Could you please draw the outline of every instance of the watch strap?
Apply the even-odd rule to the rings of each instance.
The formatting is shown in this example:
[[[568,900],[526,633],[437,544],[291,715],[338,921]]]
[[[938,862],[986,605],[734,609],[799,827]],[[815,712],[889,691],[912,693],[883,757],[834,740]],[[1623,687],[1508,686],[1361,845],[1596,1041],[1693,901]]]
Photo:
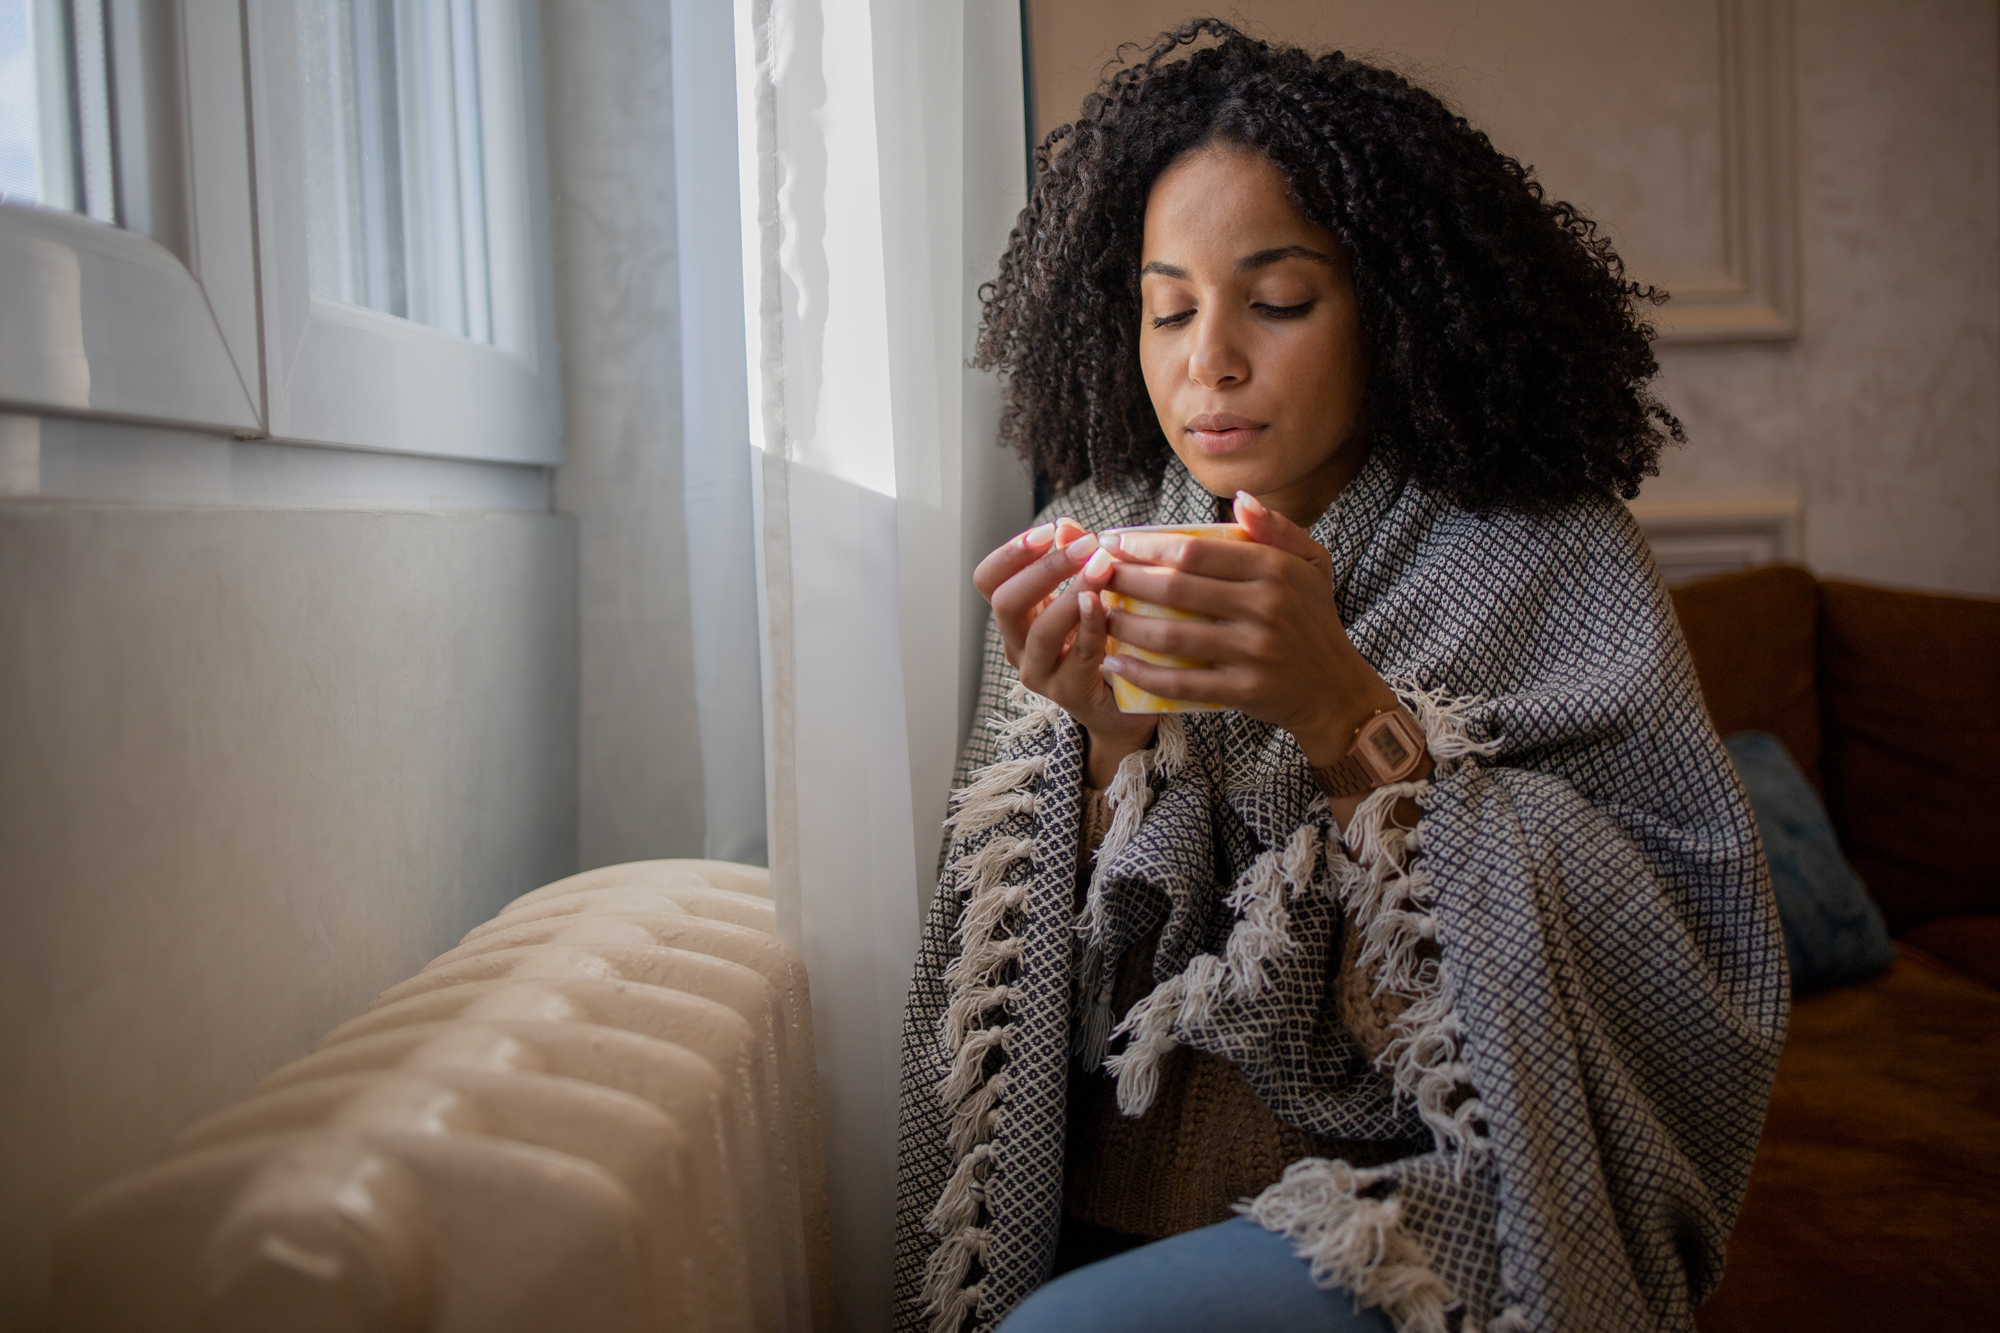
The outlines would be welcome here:
[[[1323,794],[1335,799],[1364,794],[1375,789],[1378,784],[1373,774],[1357,755],[1350,753],[1335,764],[1326,766],[1313,766],[1312,771],[1315,782]]]

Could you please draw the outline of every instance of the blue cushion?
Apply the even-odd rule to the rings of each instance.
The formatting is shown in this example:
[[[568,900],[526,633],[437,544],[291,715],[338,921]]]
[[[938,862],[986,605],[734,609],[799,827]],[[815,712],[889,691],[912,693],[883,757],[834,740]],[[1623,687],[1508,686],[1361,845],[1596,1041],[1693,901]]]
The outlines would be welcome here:
[[[1747,790],[1771,870],[1795,993],[1850,983],[1875,974],[1894,962],[1895,952],[1881,913],[1842,854],[1822,802],[1777,736],[1762,732],[1742,732],[1725,739],[1725,746]]]

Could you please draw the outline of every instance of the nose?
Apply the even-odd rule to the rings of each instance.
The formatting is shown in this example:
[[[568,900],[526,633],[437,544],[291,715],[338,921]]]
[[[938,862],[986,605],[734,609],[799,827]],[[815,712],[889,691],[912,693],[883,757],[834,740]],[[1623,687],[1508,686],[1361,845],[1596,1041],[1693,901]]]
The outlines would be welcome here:
[[[1188,376],[1195,384],[1208,389],[1217,389],[1242,383],[1250,377],[1250,363],[1231,321],[1224,316],[1205,313],[1198,317],[1188,363]]]

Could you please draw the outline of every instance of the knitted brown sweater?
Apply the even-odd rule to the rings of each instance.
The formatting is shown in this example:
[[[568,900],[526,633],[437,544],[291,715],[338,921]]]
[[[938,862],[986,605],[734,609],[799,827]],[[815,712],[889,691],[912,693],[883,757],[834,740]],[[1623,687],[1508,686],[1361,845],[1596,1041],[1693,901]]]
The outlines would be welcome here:
[[[1226,1059],[1183,1047],[1173,1051],[1161,1065],[1159,1094],[1141,1117],[1125,1117],[1117,1108],[1114,1080],[1103,1073],[1071,1070],[1064,1203],[1069,1216],[1090,1225],[1137,1236],[1160,1238],[1230,1219],[1233,1205],[1277,1181],[1287,1165],[1306,1155],[1339,1158],[1361,1167],[1408,1155],[1422,1145],[1354,1142],[1317,1136],[1279,1120],[1258,1097],[1238,1068]],[[1371,996],[1369,981],[1355,966],[1355,932],[1350,929],[1336,989],[1340,1015],[1372,1057],[1386,1046],[1395,1003]],[[1152,989],[1151,964],[1158,932],[1125,952],[1115,977],[1113,1013],[1121,1016]],[[1091,857],[1110,825],[1110,809],[1101,792],[1086,790],[1078,873],[1079,899],[1088,884]]]

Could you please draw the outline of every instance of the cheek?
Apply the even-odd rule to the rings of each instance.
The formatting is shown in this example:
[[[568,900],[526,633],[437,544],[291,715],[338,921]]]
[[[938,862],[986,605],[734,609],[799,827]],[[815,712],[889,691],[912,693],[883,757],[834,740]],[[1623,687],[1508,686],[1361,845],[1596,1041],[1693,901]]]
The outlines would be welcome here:
[[[1303,402],[1310,402],[1323,418],[1349,419],[1358,410],[1364,387],[1364,359],[1359,353],[1359,339],[1355,332],[1339,324],[1318,327],[1285,349],[1282,359],[1284,378],[1289,389],[1288,396]]]
[[[1171,405],[1173,387],[1185,376],[1177,373],[1182,367],[1177,359],[1171,340],[1142,333],[1140,342],[1139,353],[1142,375],[1150,399],[1157,413],[1163,412]]]

